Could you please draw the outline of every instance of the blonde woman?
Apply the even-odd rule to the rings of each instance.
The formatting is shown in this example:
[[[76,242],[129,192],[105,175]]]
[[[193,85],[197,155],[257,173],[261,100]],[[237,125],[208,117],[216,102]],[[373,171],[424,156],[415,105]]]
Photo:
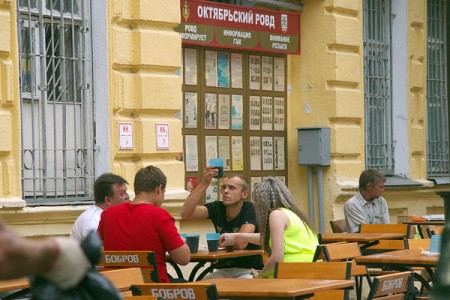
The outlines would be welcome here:
[[[255,205],[256,212],[260,233],[243,233],[223,234],[221,237],[221,244],[228,244],[232,239],[235,244],[244,241],[260,245],[268,252],[269,258],[262,270],[252,270],[254,277],[273,277],[275,263],[280,262],[311,262],[318,244],[317,236],[309,219],[297,206],[293,197],[283,182],[273,177],[266,177],[262,182],[256,185],[252,192],[252,198]]]

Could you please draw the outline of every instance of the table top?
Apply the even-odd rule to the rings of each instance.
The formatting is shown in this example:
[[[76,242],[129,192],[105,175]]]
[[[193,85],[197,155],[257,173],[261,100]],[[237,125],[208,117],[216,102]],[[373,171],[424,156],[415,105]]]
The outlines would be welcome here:
[[[406,249],[404,250],[399,250],[381,253],[363,256],[354,258],[357,264],[370,265],[398,265],[416,267],[433,267],[437,265],[439,257],[438,255],[431,256],[422,254],[422,249]]]
[[[192,262],[207,261],[213,261],[218,259],[222,259],[238,257],[257,255],[261,255],[263,254],[263,250],[235,250],[231,252],[228,252],[224,250],[220,250],[216,252],[210,252],[206,250],[200,250],[196,253],[192,253],[190,261]],[[168,254],[166,257],[166,261],[170,261],[170,257]]]
[[[404,235],[399,233],[321,233],[322,243],[345,242],[351,242],[368,243],[373,241],[382,240],[396,239],[400,239],[404,237]]]
[[[407,221],[403,222],[403,224],[412,225],[445,225],[445,221],[443,220],[438,220],[430,221],[426,220],[428,221]]]
[[[215,283],[220,297],[252,297],[255,299],[264,297],[267,298],[282,298],[295,297],[314,294],[316,292],[328,290],[351,288],[355,285],[355,281],[351,280],[337,280],[315,279],[256,279],[234,278],[215,278],[201,281]]]
[[[13,290],[26,288],[30,287],[29,279],[26,277],[22,277],[22,278],[10,280],[0,280],[0,291],[8,291]]]

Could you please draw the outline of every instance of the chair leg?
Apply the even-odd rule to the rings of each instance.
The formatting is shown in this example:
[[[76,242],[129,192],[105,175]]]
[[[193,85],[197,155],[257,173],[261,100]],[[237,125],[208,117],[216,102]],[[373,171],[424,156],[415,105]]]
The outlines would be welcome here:
[[[361,300],[362,298],[362,276],[355,276],[355,285],[357,300]]]

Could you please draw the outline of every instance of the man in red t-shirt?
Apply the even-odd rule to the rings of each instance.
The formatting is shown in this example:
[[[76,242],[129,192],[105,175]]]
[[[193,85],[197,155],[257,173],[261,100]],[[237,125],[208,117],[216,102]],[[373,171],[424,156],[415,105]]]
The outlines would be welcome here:
[[[141,169],[136,173],[134,181],[134,190],[136,195],[133,202],[128,202],[111,207],[106,210],[102,213],[98,229],[98,232],[103,241],[105,251],[115,250],[146,251],[154,251],[158,267],[158,271],[161,282],[170,282],[167,273],[165,255],[166,251],[170,254],[171,260],[180,265],[187,265],[190,260],[190,251],[188,247],[180,236],[176,227],[174,218],[165,210],[160,207],[164,200],[164,194],[167,180],[166,177],[160,169],[154,166],[148,166]]]

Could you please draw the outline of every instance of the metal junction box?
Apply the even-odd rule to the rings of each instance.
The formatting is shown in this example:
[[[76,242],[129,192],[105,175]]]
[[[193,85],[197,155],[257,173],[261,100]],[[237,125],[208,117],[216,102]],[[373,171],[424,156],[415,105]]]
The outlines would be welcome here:
[[[297,128],[298,132],[298,165],[309,165],[330,166],[330,128],[320,127],[312,127],[310,128]]]

